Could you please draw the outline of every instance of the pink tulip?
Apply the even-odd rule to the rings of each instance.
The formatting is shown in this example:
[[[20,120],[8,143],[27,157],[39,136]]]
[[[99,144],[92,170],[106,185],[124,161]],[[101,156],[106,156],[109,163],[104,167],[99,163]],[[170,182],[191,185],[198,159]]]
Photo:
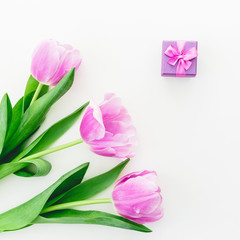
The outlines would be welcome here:
[[[121,105],[121,99],[113,94],[106,94],[103,103],[98,106],[91,101],[82,120],[80,128],[80,132],[83,140],[90,145],[91,150],[97,154],[104,156],[115,157],[122,159],[130,158],[135,155],[135,150],[137,141],[136,134],[136,130],[132,123],[131,118],[128,113],[126,109]]]
[[[61,44],[54,40],[50,39],[42,42],[35,50],[33,54],[31,68],[32,75],[35,79],[44,84],[54,86],[62,79],[65,74],[75,67],[76,70],[80,65],[81,61],[80,54],[78,50],[74,50],[70,45]]]
[[[155,171],[148,171],[147,170],[140,172],[134,172],[129,174],[118,180],[113,191],[112,196],[115,205],[120,215],[131,220],[141,224],[152,222],[156,221],[163,217],[163,210],[161,206],[162,201],[162,197],[160,194],[160,189],[156,182],[157,180],[157,175]]]

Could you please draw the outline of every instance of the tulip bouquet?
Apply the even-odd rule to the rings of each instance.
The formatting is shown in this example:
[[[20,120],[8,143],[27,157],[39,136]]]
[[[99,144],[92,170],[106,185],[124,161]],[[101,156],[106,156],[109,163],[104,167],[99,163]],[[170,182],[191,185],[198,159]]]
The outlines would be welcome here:
[[[46,155],[84,142],[89,145],[90,150],[99,155],[109,157],[113,157],[123,160],[117,166],[107,172],[87,180],[82,181],[90,163],[85,163],[67,173],[44,191],[27,202],[0,215],[0,232],[18,230],[36,224],[44,223],[97,224],[111,226],[145,232],[152,231],[142,224],[159,220],[164,214],[161,206],[162,200],[159,187],[156,182],[157,178],[156,172],[147,170],[128,174],[117,181],[112,193],[112,198],[94,199],[93,197],[114,183],[125,166],[134,155],[137,143],[136,130],[126,109],[121,103],[121,99],[114,94],[106,94],[103,102],[99,105],[91,101],[81,106],[72,113],[54,124],[33,140],[33,137],[44,120],[51,106],[70,89],[74,79],[74,74],[81,62],[79,51],[74,49],[70,46],[61,44],[53,40],[46,40],[37,47],[33,55],[31,70],[31,75],[27,83],[24,95],[13,107],[7,94],[4,95],[0,104],[0,179],[4,178],[13,173],[18,176],[26,177],[41,176],[48,174],[52,165],[41,157]],[[50,148],[52,144],[63,135],[78,119],[84,112],[80,126],[80,132],[81,138],[59,146]],[[120,216],[93,210],[85,211],[72,209],[79,206],[104,203],[113,203]]]

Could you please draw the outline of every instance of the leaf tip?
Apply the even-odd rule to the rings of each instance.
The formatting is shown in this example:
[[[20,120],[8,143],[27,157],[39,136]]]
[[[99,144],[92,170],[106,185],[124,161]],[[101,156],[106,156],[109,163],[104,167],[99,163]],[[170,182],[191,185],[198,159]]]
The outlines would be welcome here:
[[[122,162],[122,166],[123,164],[124,166],[128,164],[130,160],[130,158],[127,159]]]
[[[145,226],[145,228],[144,232],[149,233],[153,231]]]
[[[87,167],[89,167],[90,163],[91,162],[87,162],[82,165],[85,165]]]

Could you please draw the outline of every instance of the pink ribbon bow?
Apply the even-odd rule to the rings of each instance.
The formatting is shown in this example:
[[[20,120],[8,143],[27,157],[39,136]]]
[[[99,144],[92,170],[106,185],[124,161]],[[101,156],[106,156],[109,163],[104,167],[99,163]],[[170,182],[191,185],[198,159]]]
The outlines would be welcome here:
[[[189,61],[197,57],[198,56],[197,49],[194,47],[191,48],[183,52],[183,51],[185,47],[186,41],[177,41],[177,48],[172,45],[171,45],[166,49],[165,54],[170,57],[172,58],[168,60],[168,63],[173,66],[178,62],[176,70],[176,76],[181,77],[179,76],[183,77],[185,76],[185,72],[188,70],[192,63],[193,62]]]

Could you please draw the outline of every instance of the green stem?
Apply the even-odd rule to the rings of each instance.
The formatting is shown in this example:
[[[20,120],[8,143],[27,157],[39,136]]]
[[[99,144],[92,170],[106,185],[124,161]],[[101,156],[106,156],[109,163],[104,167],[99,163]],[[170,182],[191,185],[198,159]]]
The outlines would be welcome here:
[[[40,82],[37,88],[31,101],[30,106],[36,101],[43,86],[42,82],[41,84]]]
[[[112,199],[110,198],[106,198],[102,199],[93,199],[78,201],[65,203],[51,206],[46,208],[42,210],[41,214],[58,210],[60,210],[68,208],[80,206],[87,205],[95,204],[106,203],[112,203]]]
[[[38,158],[42,156],[47,155],[51,153],[56,152],[63,149],[68,148],[75,145],[82,143],[83,141],[82,139],[78,139],[78,140],[73,141],[69,143],[64,144],[59,146],[48,149],[45,150],[31,155],[21,159],[20,161],[19,159],[19,162],[29,160]]]

